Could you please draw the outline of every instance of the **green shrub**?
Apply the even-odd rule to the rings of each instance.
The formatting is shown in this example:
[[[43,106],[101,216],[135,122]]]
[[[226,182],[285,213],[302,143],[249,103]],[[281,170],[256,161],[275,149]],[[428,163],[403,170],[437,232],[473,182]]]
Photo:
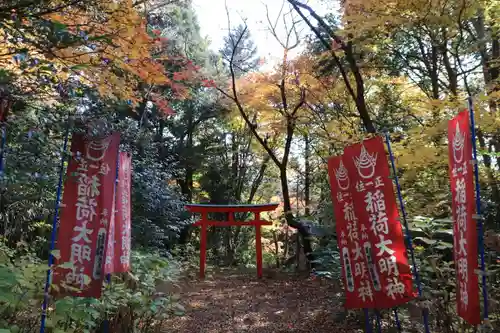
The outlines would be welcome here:
[[[335,239],[331,239],[326,245],[320,247],[314,251],[314,255],[315,259],[314,262],[316,265],[315,274],[322,277],[334,280],[341,281],[341,277],[342,271],[340,261],[340,256],[337,243]]]
[[[184,308],[178,303],[179,297],[170,293],[162,293],[157,290],[158,285],[163,284],[174,285],[180,269],[172,258],[163,257],[155,253],[144,253],[132,252],[132,272],[114,275],[110,284],[103,285],[103,296],[99,299],[66,297],[49,302],[46,326],[48,332],[60,333],[65,332],[97,332],[108,318],[111,332],[158,332],[164,320],[170,316],[184,314]],[[39,331],[40,313],[47,268],[46,264],[32,254],[24,250],[12,249],[0,243],[0,332],[22,333]]]

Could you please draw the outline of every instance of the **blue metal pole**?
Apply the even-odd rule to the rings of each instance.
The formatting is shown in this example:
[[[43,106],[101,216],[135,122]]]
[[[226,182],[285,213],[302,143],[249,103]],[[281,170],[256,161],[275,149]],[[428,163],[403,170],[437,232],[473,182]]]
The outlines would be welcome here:
[[[106,313],[106,317],[104,321],[104,327],[103,329],[104,333],[108,333],[109,331],[109,321],[107,315],[107,310]],[[111,276],[109,272],[106,276],[106,281],[109,286],[111,283]]]
[[[119,152],[118,154],[116,166],[116,171],[114,187],[114,201],[116,205],[116,188],[118,181],[119,163],[120,159]],[[107,317],[108,316],[106,316],[104,324],[104,333],[108,333],[109,331],[109,321]],[[109,286],[111,283],[111,275],[109,272],[106,276],[106,281]],[[114,211],[110,213],[114,215],[115,213],[115,211]],[[116,207],[115,205],[115,209],[116,211]]]
[[[420,278],[416,262],[413,246],[411,234],[408,224],[407,218],[407,214],[405,208],[404,202],[401,191],[401,188],[397,174],[394,156],[391,147],[390,138],[389,133],[385,133],[386,141],[391,162],[391,166],[393,171],[394,178],[396,185],[398,196],[399,201],[402,214],[403,223],[405,228],[407,240],[412,262],[413,270],[417,286],[419,297],[423,296],[422,295],[422,287]],[[426,333],[430,333],[429,321],[428,316],[428,311],[425,307],[423,310],[423,316],[425,331]]]
[[[400,322],[397,308],[394,308],[393,310],[394,312],[395,320],[397,327],[399,333],[403,332],[402,331],[401,323]]]
[[[378,310],[375,310],[376,315],[377,331],[379,333],[383,332],[382,331],[381,323],[381,319],[380,314]]]
[[[4,175],[3,174],[4,164],[4,156],[6,140],[7,127],[5,123],[1,125],[2,129],[1,141],[0,156],[0,176]]]
[[[479,171],[477,159],[476,134],[474,114],[473,104],[472,97],[468,96],[468,101],[470,120],[472,139],[471,137],[473,151],[474,169],[475,182],[476,200],[476,213],[478,217],[477,221],[479,236],[478,238],[479,242],[479,247],[481,264],[482,278],[482,287],[484,306],[484,311],[483,318],[485,324],[488,320],[488,297],[487,288],[486,273],[485,262],[484,239],[483,223],[481,213],[480,183],[479,182]]]
[[[363,309],[364,314],[365,318],[365,329],[366,333],[370,333],[374,332],[372,331],[371,318],[368,309],[364,308],[366,309]]]
[[[108,333],[109,331],[109,322],[107,314],[107,310],[106,312],[106,316],[104,321],[104,325],[103,329],[104,333]],[[106,281],[109,286],[111,283],[110,275],[109,272],[106,276]]]
[[[41,320],[40,333],[45,333],[45,325],[47,313],[48,296],[48,292],[50,284],[51,270],[54,260],[53,254],[52,253],[54,249],[57,232],[57,223],[59,212],[59,207],[61,199],[61,195],[63,182],[64,166],[65,156],[67,151],[67,147],[70,129],[70,120],[68,119],[64,140],[63,149],[61,154],[61,158],[59,170],[59,178],[56,196],[56,200],[55,204],[53,221],[52,226],[50,247],[48,263],[48,267],[45,287],[44,290],[44,298],[42,306],[42,313]]]
[[[116,204],[116,188],[118,181],[119,163],[119,152],[118,155],[116,166],[116,171],[114,187],[114,203]],[[109,272],[106,276],[106,281],[109,285],[111,282],[111,275]],[[114,210],[111,214],[115,214]],[[115,208],[114,208],[116,211],[116,205]],[[116,221],[115,222],[116,224]]]

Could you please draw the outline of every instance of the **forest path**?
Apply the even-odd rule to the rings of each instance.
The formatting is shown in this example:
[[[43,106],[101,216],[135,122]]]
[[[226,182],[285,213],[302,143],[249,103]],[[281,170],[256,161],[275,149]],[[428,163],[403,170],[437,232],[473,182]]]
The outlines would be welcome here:
[[[334,286],[334,282],[287,274],[277,273],[271,278],[256,279],[255,274],[232,272],[226,272],[213,273],[203,281],[195,280],[183,282],[181,294],[181,302],[186,308],[186,316],[169,319],[164,332],[183,333],[237,333],[241,332],[264,333],[292,332],[311,333],[330,333],[357,332],[358,325],[337,320],[339,313],[343,313],[340,288]]]

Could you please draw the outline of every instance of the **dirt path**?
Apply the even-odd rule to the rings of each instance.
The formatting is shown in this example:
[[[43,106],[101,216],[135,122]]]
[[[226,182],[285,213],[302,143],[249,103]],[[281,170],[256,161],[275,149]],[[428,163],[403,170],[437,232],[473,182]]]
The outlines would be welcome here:
[[[264,333],[289,332],[314,333],[332,333],[357,332],[357,327],[342,320],[336,320],[343,311],[339,291],[332,287],[332,282],[307,279],[303,277],[285,275],[259,280],[253,275],[245,274],[218,273],[204,281],[192,281],[185,284],[181,296],[187,312],[185,316],[171,319],[168,323],[165,332],[182,333],[236,333],[241,332]]]

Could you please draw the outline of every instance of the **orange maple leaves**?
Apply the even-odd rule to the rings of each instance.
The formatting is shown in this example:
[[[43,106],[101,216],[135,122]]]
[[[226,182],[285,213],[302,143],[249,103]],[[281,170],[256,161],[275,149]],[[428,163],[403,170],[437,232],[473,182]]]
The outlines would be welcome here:
[[[163,114],[167,115],[171,115],[175,114],[175,111],[171,108],[167,99],[159,94],[153,93],[151,96],[151,100],[158,108]]]
[[[158,36],[150,36],[147,32],[146,22],[134,8],[130,0],[102,4],[101,13],[105,17],[98,19],[91,13],[83,12],[78,9],[68,9],[60,13],[51,14],[47,16],[50,20],[64,24],[68,27],[68,31],[74,34],[83,35],[85,40],[90,42],[84,43],[83,52],[81,46],[76,48],[72,46],[56,51],[57,55],[64,59],[71,57],[73,62],[89,63],[103,71],[122,69],[121,79],[130,80],[131,85],[137,84],[133,80],[135,75],[146,83],[152,85],[168,85],[170,81],[161,62],[155,61],[150,54],[164,43]],[[124,96],[118,91],[113,91],[113,86],[109,86],[111,97],[127,98],[136,102],[139,96]],[[100,74],[94,71],[92,75]],[[101,63],[102,59],[106,60]],[[88,78],[93,81],[98,81]]]
[[[183,99],[189,97],[189,91],[182,83],[195,79],[199,67],[183,58],[168,56],[165,52],[168,39],[161,36],[161,31],[157,29],[149,31],[145,20],[134,7],[131,0],[118,0],[111,2],[97,2],[85,10],[75,7],[66,7],[60,11],[45,15],[44,19],[52,23],[63,33],[72,36],[71,42],[66,44],[56,43],[48,50],[40,50],[35,43],[26,45],[30,56],[36,55],[44,64],[50,63],[54,70],[53,74],[59,82],[63,83],[71,77],[77,77],[80,82],[95,88],[102,97],[127,101],[134,106],[143,100],[145,96],[152,96],[151,101],[167,114],[174,112],[168,105],[168,100],[160,95],[165,88],[171,89],[175,98]],[[21,31],[28,33],[35,28],[29,20],[13,16],[13,25],[16,19],[23,24]],[[12,69],[21,76],[25,73],[21,70],[21,64],[10,59],[0,59],[6,61]],[[13,48],[17,45],[3,45],[5,49]],[[169,72],[167,68],[177,68],[176,72]],[[145,89],[156,94],[143,94]],[[0,35],[4,32],[0,28]]]

